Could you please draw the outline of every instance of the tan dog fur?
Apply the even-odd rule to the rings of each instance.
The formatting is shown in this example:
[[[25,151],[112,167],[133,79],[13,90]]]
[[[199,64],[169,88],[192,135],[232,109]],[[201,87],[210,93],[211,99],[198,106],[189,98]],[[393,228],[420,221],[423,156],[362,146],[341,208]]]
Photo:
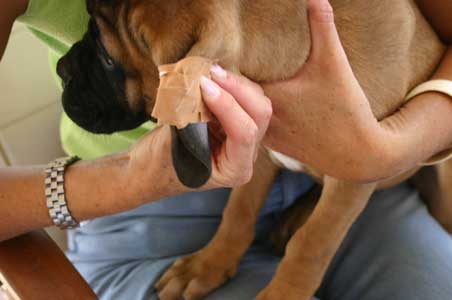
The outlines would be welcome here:
[[[243,74],[256,81],[280,80],[293,76],[306,60],[310,49],[310,39],[305,0],[201,0],[195,1],[181,0],[154,1],[150,0],[115,1],[113,5],[98,5],[97,10],[103,16],[96,18],[105,48],[114,59],[127,70],[127,94],[131,108],[141,107],[140,99],[144,96],[148,113],[152,111],[158,83],[157,66],[175,62],[187,56],[201,56],[218,60],[223,67]],[[330,0],[335,11],[337,27],[355,74],[369,99],[375,116],[380,120],[397,110],[409,90],[429,78],[440,60],[445,49],[411,0],[396,1],[382,0]],[[324,185],[320,199],[313,212],[288,243],[285,256],[272,282],[257,298],[261,300],[308,300],[316,291],[331,260],[351,225],[365,207],[377,184],[355,184],[343,182],[327,176],[319,176]],[[254,223],[278,169],[267,157],[263,150],[256,165],[255,175],[250,183],[233,191],[217,234],[205,248],[190,256],[177,261],[166,273],[157,284],[161,300],[201,299],[234,275],[241,258],[254,238]],[[440,220],[451,220],[442,215],[452,216],[449,186],[452,178],[452,167],[449,163],[438,168],[438,182],[441,186],[431,209]],[[400,182],[413,174],[414,170],[390,182],[380,183],[380,187]],[[318,173],[307,168],[310,173]]]

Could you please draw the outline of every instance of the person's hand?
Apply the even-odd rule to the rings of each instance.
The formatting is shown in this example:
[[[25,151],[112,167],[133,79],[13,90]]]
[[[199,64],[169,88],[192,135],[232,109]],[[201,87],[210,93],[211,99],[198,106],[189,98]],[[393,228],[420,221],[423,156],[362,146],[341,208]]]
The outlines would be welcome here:
[[[377,163],[382,164],[385,158],[379,144],[381,131],[380,125],[372,113],[368,100],[353,73],[335,27],[333,11],[327,0],[310,0],[309,5],[309,12],[312,47],[309,59],[293,78],[285,81],[267,84],[263,86],[266,94],[273,101],[274,115],[264,142],[269,147],[298,159],[303,162],[315,167],[326,174],[344,179],[353,179],[360,178],[365,179],[361,173],[365,164],[367,168],[372,168]],[[341,170],[338,163],[343,161],[348,170]]]
[[[215,81],[202,77],[201,85],[204,101],[217,120],[211,124],[212,140],[213,165],[211,178],[207,184],[201,188],[202,190],[221,187],[234,187],[242,185],[249,181],[253,173],[253,167],[257,154],[258,148],[267,129],[272,115],[272,108],[270,100],[265,96],[261,87],[245,78],[228,73],[218,66],[213,66],[212,75]],[[138,142],[129,150],[126,175],[128,179],[130,190],[134,191],[134,197],[140,201],[145,201],[177,194],[188,190],[178,180],[172,164],[171,155],[171,134],[169,126],[160,126]]]
[[[201,83],[204,99],[209,109],[216,117],[218,121],[210,123],[212,138],[213,156],[213,174],[211,183],[217,186],[238,186],[248,182],[251,178],[253,173],[253,167],[261,141],[266,133],[272,114],[272,105],[270,100],[265,96],[262,88],[257,84],[241,76],[229,73],[216,64],[212,69],[212,76],[215,82],[206,78],[202,78]]]

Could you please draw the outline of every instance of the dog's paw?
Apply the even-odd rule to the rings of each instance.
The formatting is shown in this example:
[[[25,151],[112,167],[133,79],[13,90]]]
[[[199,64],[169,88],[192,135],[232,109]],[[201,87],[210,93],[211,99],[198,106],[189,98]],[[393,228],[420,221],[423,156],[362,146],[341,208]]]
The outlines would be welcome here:
[[[160,300],[201,300],[205,296],[219,287],[229,279],[235,275],[237,270],[238,262],[227,261],[218,257],[207,255],[202,250],[192,255],[178,260],[168,269],[155,286],[159,294]]]
[[[256,298],[258,300],[311,300],[313,295],[308,295],[303,291],[287,282],[281,280],[273,279],[269,285],[262,291],[259,294]]]

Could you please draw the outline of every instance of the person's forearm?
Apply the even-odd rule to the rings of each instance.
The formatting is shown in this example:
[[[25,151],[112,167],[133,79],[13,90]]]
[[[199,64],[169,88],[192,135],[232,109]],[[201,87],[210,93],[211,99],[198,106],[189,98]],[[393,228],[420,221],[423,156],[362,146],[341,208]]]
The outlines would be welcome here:
[[[164,125],[157,128],[133,144],[127,152],[92,161],[80,161],[68,167],[65,173],[65,191],[68,207],[75,220],[81,221],[133,209],[143,204],[194,190],[183,186],[176,174],[172,159],[172,136],[170,126]],[[266,98],[258,85],[246,80],[240,81],[235,75],[226,72],[218,66],[212,72],[214,78],[218,77],[216,82],[205,77],[201,82],[201,88],[206,105],[219,122],[216,126],[221,126],[224,130],[225,136],[212,144],[212,171],[209,181],[196,191],[225,187],[236,187],[247,183],[251,177],[257,149],[267,129],[272,113],[270,100]],[[0,241],[28,231],[44,227],[52,224],[46,205],[44,166],[38,167],[0,168]],[[256,106],[254,101],[258,101],[261,105]]]
[[[433,92],[419,95],[408,103],[397,113],[381,122],[384,133],[387,138],[385,144],[386,152],[390,162],[385,175],[389,176],[392,174],[407,170],[419,163],[427,160],[436,154],[448,148],[452,147],[452,100],[449,96],[439,93]],[[434,74],[433,79],[445,79],[452,80],[452,49],[450,46],[436,73]]]
[[[144,203],[180,193],[186,190],[177,182],[165,182],[170,178],[174,178],[173,170],[169,160],[169,154],[155,154],[156,163],[143,167],[143,172],[148,173],[145,177],[131,162],[132,160],[128,153],[124,153],[93,161],[80,161],[67,168],[65,179],[66,200],[70,211],[77,221],[85,220],[108,215],[132,209]],[[4,240],[28,231],[52,225],[46,205],[44,190],[45,166],[32,167],[0,168],[0,241]],[[142,183],[139,178],[147,178],[148,185]],[[150,186],[145,190],[139,186]],[[168,168],[161,168],[165,163]]]
[[[426,93],[415,98],[393,115],[382,121],[376,120],[368,99],[353,72],[335,26],[333,10],[326,4],[321,13],[309,15],[311,34],[311,53],[306,62],[293,78],[282,81],[263,84],[265,92],[273,101],[274,115],[264,142],[267,147],[290,156],[316,169],[321,173],[343,180],[358,182],[372,182],[391,177],[415,167],[451,144],[451,128],[452,105],[450,97],[437,93]],[[435,19],[436,29],[441,31],[443,40],[448,42],[448,33],[452,32],[450,25],[448,11],[443,4],[446,0],[423,1],[425,7],[435,2],[436,10],[431,10],[428,15],[430,19]],[[452,54],[449,50],[434,78],[452,79]],[[434,18],[441,13],[441,19]]]
[[[79,221],[112,213],[125,208],[125,199],[127,190],[121,189],[124,185],[120,176],[125,163],[119,155],[108,159],[92,162],[87,161],[77,163],[67,169],[65,180],[66,197],[69,208],[73,216]],[[52,224],[46,204],[46,200],[44,192],[45,166],[37,166],[33,167],[16,167],[0,169],[0,241],[34,229],[46,227]]]
[[[444,150],[452,147],[452,100],[449,96],[436,92],[422,94],[414,98],[393,115],[381,121],[369,129],[364,138],[348,142],[348,146],[355,149],[342,154],[334,156],[328,161],[324,159],[323,169],[331,171],[327,174],[346,180],[361,182],[371,182],[386,179],[412,169]],[[445,79],[452,80],[452,49],[449,48],[432,79]],[[340,153],[335,149],[335,153]]]

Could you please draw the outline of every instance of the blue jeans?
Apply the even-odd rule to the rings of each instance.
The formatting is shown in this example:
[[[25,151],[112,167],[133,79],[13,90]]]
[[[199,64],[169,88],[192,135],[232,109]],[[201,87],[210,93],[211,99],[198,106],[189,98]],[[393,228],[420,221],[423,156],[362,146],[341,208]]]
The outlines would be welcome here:
[[[393,188],[375,193],[368,207],[352,228],[333,261],[317,294],[320,300],[379,300],[383,299],[400,300],[452,300],[452,240],[430,215],[415,190],[404,184]],[[208,192],[186,194],[143,206],[133,211],[114,216],[97,219],[70,234],[70,248],[68,255],[102,300],[139,300],[158,299],[153,286],[164,271],[177,258],[191,253],[201,248],[212,238],[221,220],[221,214],[230,191],[222,189]],[[251,300],[269,283],[281,258],[273,255],[268,242],[268,235],[279,214],[312,185],[308,177],[284,171],[278,176],[257,224],[256,241],[244,257],[236,277],[212,294],[208,299],[223,300]]]

